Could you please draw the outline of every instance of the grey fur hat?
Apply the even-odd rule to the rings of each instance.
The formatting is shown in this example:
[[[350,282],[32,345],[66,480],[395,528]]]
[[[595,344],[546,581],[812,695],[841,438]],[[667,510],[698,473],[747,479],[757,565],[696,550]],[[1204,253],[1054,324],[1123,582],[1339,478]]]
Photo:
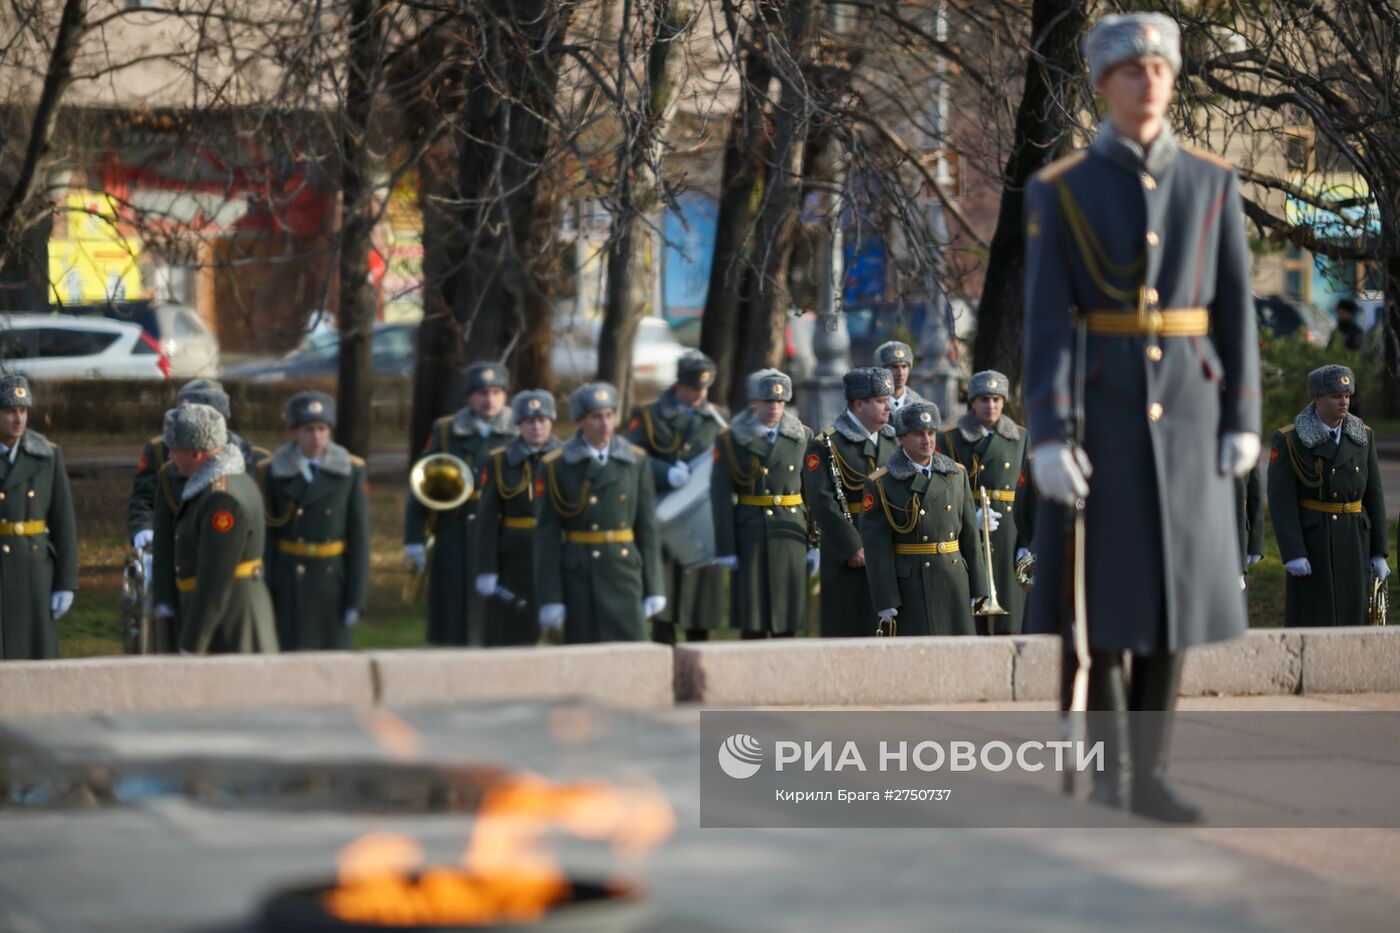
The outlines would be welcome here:
[[[697,389],[710,387],[718,370],[714,361],[706,355],[698,351],[693,351],[680,357],[677,363],[677,383]]]
[[[882,367],[865,367],[848,371],[843,377],[844,393],[847,401],[882,397],[891,395],[894,391],[893,380],[888,370]]]
[[[593,411],[609,408],[616,409],[618,405],[618,392],[611,384],[604,382],[593,382],[581,386],[569,396],[570,417],[577,422]]]
[[[553,421],[557,420],[557,411],[554,396],[548,391],[537,389],[519,391],[511,400],[511,409],[514,420],[517,424],[525,419],[533,417],[544,417]]]
[[[748,376],[746,382],[746,392],[748,400],[755,401],[778,400],[788,402],[792,400],[792,382],[790,376],[772,367],[755,371]]]
[[[509,372],[503,365],[497,362],[479,362],[468,366],[464,373],[464,397],[480,389],[497,388],[508,390]]]
[[[1309,394],[1313,397],[1341,393],[1354,393],[1356,389],[1356,381],[1354,373],[1350,368],[1339,364],[1328,364],[1309,372],[1308,379]]]
[[[169,448],[176,450],[211,451],[224,447],[227,443],[227,430],[225,421],[221,413],[211,406],[195,402],[185,404],[168,413],[165,422],[164,441]]]
[[[974,399],[980,396],[999,396],[1005,399],[1010,386],[1009,381],[1004,374],[993,370],[986,370],[974,374],[970,380],[968,395],[969,399]]]
[[[286,406],[286,418],[288,427],[294,429],[304,424],[322,422],[334,428],[336,424],[336,404],[334,399],[326,393],[311,390],[298,393],[289,399]]]
[[[917,402],[906,405],[895,412],[893,419],[896,435],[903,435],[915,430],[930,430],[937,431],[941,426],[941,415],[937,406],[930,402]]]
[[[1089,66],[1091,84],[1096,84],[1114,65],[1127,60],[1151,55],[1162,56],[1170,65],[1174,75],[1179,75],[1181,69],[1180,30],[1178,24],[1168,16],[1158,13],[1109,14],[1098,20],[1085,36],[1082,45],[1083,54]]]
[[[32,393],[27,378],[17,374],[7,374],[0,377],[0,408],[32,408]]]
[[[227,422],[231,417],[231,408],[229,396],[219,381],[206,379],[195,379],[183,385],[177,392],[177,405],[197,403],[210,406],[216,409]]]
[[[909,345],[900,341],[889,341],[877,347],[875,354],[878,364],[883,367],[902,363],[912,366],[914,361],[914,353]]]

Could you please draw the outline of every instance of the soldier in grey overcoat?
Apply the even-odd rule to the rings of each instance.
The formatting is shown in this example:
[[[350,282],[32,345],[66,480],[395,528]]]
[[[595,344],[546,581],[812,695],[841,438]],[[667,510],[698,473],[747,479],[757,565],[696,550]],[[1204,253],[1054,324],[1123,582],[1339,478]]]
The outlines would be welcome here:
[[[894,387],[888,400],[892,415],[906,404],[925,401],[920,395],[907,385],[914,360],[914,354],[911,347],[906,343],[897,340],[883,343],[875,351],[877,365],[886,368],[891,376]]]
[[[816,436],[808,446],[803,467],[804,500],[820,532],[820,632],[823,637],[857,637],[874,635],[876,617],[866,570],[866,557],[858,526],[860,506],[867,476],[881,466],[896,449],[895,430],[890,424],[889,398],[894,384],[886,368],[873,367],[851,370],[843,378],[847,407],[826,431]]]
[[[1099,710],[1108,767],[1095,781],[1094,800],[1173,823],[1195,820],[1200,812],[1174,794],[1164,780],[1168,728],[1185,648],[1240,636],[1247,625],[1234,518],[1233,479],[1255,466],[1259,449],[1259,364],[1248,245],[1236,172],[1228,162],[1178,143],[1164,119],[1180,64],[1179,28],[1161,14],[1133,14],[1101,18],[1084,40],[1093,85],[1108,105],[1108,117],[1091,146],[1040,171],[1026,189],[1025,395],[1041,514],[1036,519],[1038,561],[1027,629],[1056,632],[1068,601],[1059,584],[1066,552],[1066,506],[1085,501],[1087,633],[1092,656],[1089,709]],[[1163,713],[1140,719],[1130,735],[1128,709]],[[1083,406],[1082,444],[1076,441],[1076,406]],[[1079,328],[1086,332],[1084,356],[1075,361]],[[1124,652],[1132,652],[1131,683],[1125,679]],[[1083,374],[1083,396],[1077,398],[1076,361]]]
[[[71,608],[78,581],[76,522],[70,488],[59,447],[27,426],[33,395],[27,379],[19,374],[0,376],[0,660],[38,660],[58,657],[57,621]]]
[[[1357,381],[1350,368],[1334,364],[1318,368],[1307,376],[1312,401],[1292,422],[1275,432],[1269,455],[1268,497],[1275,535],[1286,572],[1286,626],[1355,626],[1367,624],[1370,576],[1388,577],[1387,522],[1378,457],[1372,429],[1348,410]]]

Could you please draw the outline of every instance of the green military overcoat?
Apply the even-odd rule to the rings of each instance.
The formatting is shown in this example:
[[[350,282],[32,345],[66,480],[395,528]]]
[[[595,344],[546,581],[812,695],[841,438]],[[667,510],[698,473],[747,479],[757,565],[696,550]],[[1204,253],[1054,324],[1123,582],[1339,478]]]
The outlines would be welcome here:
[[[948,457],[935,452],[931,462],[931,476],[925,477],[901,449],[889,458],[885,467],[875,472],[865,484],[860,523],[872,593],[877,610],[897,608],[897,635],[974,635],[971,598],[987,596],[986,575],[979,555],[975,511],[966,469]],[[898,553],[904,549],[915,549],[929,553]]]
[[[661,549],[656,525],[654,487],[645,452],[615,435],[609,445],[606,465],[593,456],[578,433],[559,448],[540,458],[544,474],[534,479],[538,511],[534,545],[535,591],[539,605],[562,603],[566,608],[564,639],[570,643],[644,640],[643,598],[663,593]]]
[[[627,425],[627,440],[646,449],[658,498],[673,490],[666,474],[677,461],[691,462],[699,456],[709,455],[719,434],[726,426],[725,417],[708,401],[695,409],[676,400],[675,389],[670,387],[655,403],[635,409]],[[717,629],[723,626],[723,569],[711,566],[686,569],[663,549],[664,575],[668,605],[659,618],[682,629]]]
[[[69,484],[59,448],[37,432],[28,429],[20,438],[10,456],[0,456],[0,565],[0,660],[56,658],[58,654],[57,628],[50,608],[53,591],[76,591],[78,582],[76,524]]]
[[[326,447],[309,483],[303,471],[305,462],[293,442],[280,447],[258,472],[268,524],[265,559],[268,583],[276,614],[278,638],[282,651],[350,648],[350,633],[343,620],[347,610],[365,611],[369,577],[369,519],[366,462],[333,442]]]
[[[481,472],[482,494],[478,510],[477,574],[497,574],[497,594],[485,614],[484,645],[489,646],[533,645],[539,640],[538,609],[534,581],[534,547],[536,520],[535,480],[544,475],[540,465],[542,457],[561,446],[561,442],[551,435],[544,447],[537,450],[529,447],[520,436],[489,453],[489,462]]]
[[[866,478],[891,456],[897,448],[893,426],[886,424],[879,430],[877,443],[848,410],[839,415],[828,430],[815,437],[808,445],[803,466],[803,486],[806,505],[820,533],[820,629],[822,637],[855,637],[875,634],[877,618],[865,567],[850,567],[847,561],[863,548],[858,527],[861,501]],[[838,475],[844,504],[836,492]]]
[[[447,646],[483,643],[483,605],[473,586],[475,571],[476,514],[480,496],[479,470],[487,461],[486,453],[507,443],[517,432],[509,409],[504,410],[488,423],[479,418],[471,408],[465,408],[436,422],[422,456],[444,451],[462,459],[472,471],[478,487],[468,502],[454,509],[434,513],[409,494],[406,501],[404,544],[425,544],[430,530],[435,543],[429,562],[427,639],[430,644]]]
[[[1021,480],[1027,469],[1027,433],[1004,414],[990,432],[985,431],[972,413],[968,412],[939,437],[939,449],[968,471],[975,510],[980,502],[979,488],[987,489],[990,505],[1000,516],[999,526],[990,535],[992,554],[992,577],[998,602],[1008,613],[1004,616],[987,616],[977,618],[979,632],[984,632],[988,621],[994,634],[1018,634],[1022,632],[1025,594],[1015,580],[1015,555],[1018,548],[1031,546],[1029,530],[1020,528],[1015,502],[1023,487]]]
[[[711,480],[711,508],[715,524],[717,557],[735,556],[739,560],[730,580],[730,613],[736,627],[748,633],[798,634],[805,627],[809,581],[805,558],[811,536],[808,513],[802,497],[801,471],[812,432],[789,411],[783,414],[774,443],[767,441],[767,430],[748,409],[734,417],[729,429],[718,437]]]
[[[246,474],[241,452],[227,446],[203,463],[185,483],[176,519],[174,545],[176,586],[179,600],[179,649],[185,653],[277,653],[278,645],[274,614],[263,571],[266,530],[262,498],[254,480]]]
[[[1372,430],[1350,413],[1343,422],[1340,443],[1335,443],[1311,403],[1293,422],[1274,433],[1268,465],[1268,502],[1282,562],[1306,557],[1311,565],[1311,575],[1286,578],[1286,626],[1354,626],[1367,624],[1369,557],[1387,554],[1386,522],[1378,460]]]

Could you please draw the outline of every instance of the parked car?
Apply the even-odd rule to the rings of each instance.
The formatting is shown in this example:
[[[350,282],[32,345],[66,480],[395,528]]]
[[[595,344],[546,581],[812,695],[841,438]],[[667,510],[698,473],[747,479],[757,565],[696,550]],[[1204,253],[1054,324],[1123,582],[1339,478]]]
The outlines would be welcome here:
[[[220,346],[216,336],[194,308],[184,305],[139,300],[79,305],[67,305],[55,309],[61,314],[83,317],[99,315],[107,319],[130,322],[138,325],[157,342],[161,350],[170,360],[172,378],[185,379],[217,376],[220,368]]]
[[[268,382],[306,378],[335,378],[338,373],[339,336],[336,331],[323,331],[312,335],[300,346],[281,358],[246,363],[228,368],[223,374],[223,379]],[[375,376],[411,376],[416,360],[416,324],[393,323],[375,325],[371,335],[372,370]]]
[[[635,386],[642,395],[657,395],[676,380],[677,360],[690,349],[679,341],[663,318],[647,317],[640,321],[633,347],[632,373]],[[601,322],[595,319],[569,326],[567,322],[556,331],[551,352],[551,367],[560,391],[567,392],[593,378],[597,369]]]
[[[172,374],[171,362],[154,339],[137,324],[96,317],[76,317],[68,315],[24,313],[0,316],[0,368],[35,379],[104,378],[152,380],[167,380]]]
[[[1305,341],[1322,346],[1327,344],[1336,325],[1334,319],[1313,305],[1278,295],[1254,296],[1259,329],[1268,328],[1275,337],[1284,337],[1301,330]]]

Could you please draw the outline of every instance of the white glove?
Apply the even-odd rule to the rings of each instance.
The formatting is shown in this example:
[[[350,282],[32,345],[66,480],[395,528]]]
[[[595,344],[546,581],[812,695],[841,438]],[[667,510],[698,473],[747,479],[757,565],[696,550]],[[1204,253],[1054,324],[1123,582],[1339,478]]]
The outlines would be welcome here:
[[[483,597],[490,597],[495,593],[498,581],[498,574],[481,574],[476,577],[475,584],[476,591]]]
[[[983,509],[978,508],[976,514],[976,522],[979,530],[985,525],[988,532],[994,532],[998,529],[1000,520],[1000,514],[994,509],[988,509],[984,515]]]
[[[61,618],[72,606],[74,599],[74,593],[70,591],[54,591],[51,596],[51,611],[55,620]]]
[[[1031,459],[1032,474],[1039,492],[1052,501],[1062,505],[1073,505],[1075,500],[1087,497],[1089,490],[1088,479],[1092,474],[1092,468],[1086,453],[1082,449],[1061,441],[1051,441],[1040,445]]]
[[[1016,550],[1014,558],[1017,563],[1031,554],[1030,548],[1022,547]]]
[[[345,627],[349,628],[354,626],[357,622],[360,616],[360,610],[351,608],[345,610],[343,618],[343,623]]]
[[[1247,580],[1245,574],[1240,574],[1240,585],[1242,590],[1247,589]]]
[[[714,565],[731,571],[737,569],[738,561],[737,556],[725,556],[715,558]]]
[[[970,597],[970,607],[974,610],[988,597]]]
[[[819,572],[820,564],[820,552],[818,548],[809,548],[806,554],[806,560],[810,576]]]
[[[132,540],[132,544],[135,549],[141,550],[147,547],[153,539],[153,530],[149,529],[143,529],[135,534]]]
[[[879,611],[878,616],[882,621],[886,621],[897,616],[898,612],[897,608],[888,608]]]
[[[1372,556],[1370,563],[1372,574],[1380,578],[1381,581],[1385,581],[1391,573],[1385,558],[1381,556]]]
[[[1310,563],[1308,559],[1304,557],[1291,560],[1285,563],[1285,569],[1291,576],[1298,577],[1308,576],[1312,572]]]
[[[1248,554],[1246,557],[1246,566],[1249,567],[1262,561],[1262,554]]]
[[[644,616],[649,619],[655,616],[664,610],[667,604],[666,596],[656,595],[645,597],[643,602]]]
[[[667,481],[672,488],[678,488],[684,485],[688,481],[690,474],[689,464],[684,461],[678,461],[668,468],[667,475]]]
[[[1247,432],[1228,432],[1221,436],[1219,452],[1219,473],[1237,477],[1245,476],[1258,463],[1261,447],[1260,435]]]
[[[423,544],[407,544],[404,549],[405,558],[414,565],[416,572],[423,573],[426,565],[426,552]]]
[[[543,604],[539,609],[538,618],[541,628],[548,630],[558,630],[562,628],[565,620],[566,608],[564,604],[559,603]]]
[[[174,608],[166,604],[157,604],[154,608],[155,615],[159,618],[174,618],[176,614]]]

